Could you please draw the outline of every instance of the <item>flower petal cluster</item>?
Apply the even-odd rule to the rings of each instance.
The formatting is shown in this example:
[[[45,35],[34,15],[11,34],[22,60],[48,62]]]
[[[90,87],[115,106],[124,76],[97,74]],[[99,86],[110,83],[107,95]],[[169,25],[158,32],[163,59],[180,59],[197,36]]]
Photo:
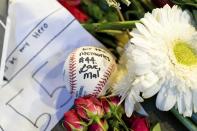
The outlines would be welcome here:
[[[125,101],[125,109],[128,116],[132,114],[135,103],[143,101],[142,97],[143,98],[149,98],[158,93],[156,101],[156,105],[160,110],[167,111],[176,106],[178,109],[179,113],[185,116],[191,116],[193,111],[197,112],[197,68],[197,32],[195,28],[192,24],[191,17],[187,11],[182,11],[179,7],[175,6],[171,8],[168,4],[162,8],[153,9],[152,13],[146,13],[144,18],[140,19],[140,23],[136,23],[136,28],[131,32],[132,38],[126,47],[124,56],[121,61],[121,65],[127,65],[123,68],[128,71],[123,76],[121,80],[115,84],[114,89],[114,94],[121,96]]]

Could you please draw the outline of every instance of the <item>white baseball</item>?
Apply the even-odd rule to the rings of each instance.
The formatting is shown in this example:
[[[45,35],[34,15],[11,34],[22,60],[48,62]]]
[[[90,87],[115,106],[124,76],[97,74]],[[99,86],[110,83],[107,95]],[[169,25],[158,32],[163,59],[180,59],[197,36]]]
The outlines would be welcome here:
[[[70,53],[65,62],[64,69],[64,77],[66,85],[67,88],[69,92],[77,97],[81,96],[90,95],[99,96],[104,95],[107,89],[107,85],[112,74],[116,69],[116,63],[114,59],[110,53],[105,50],[101,48],[88,46],[84,46],[77,49]]]

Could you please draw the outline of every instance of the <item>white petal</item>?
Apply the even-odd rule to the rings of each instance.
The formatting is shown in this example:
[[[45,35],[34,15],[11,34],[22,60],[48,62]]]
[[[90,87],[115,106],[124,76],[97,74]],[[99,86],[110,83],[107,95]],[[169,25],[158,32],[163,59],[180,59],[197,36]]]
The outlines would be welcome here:
[[[130,117],[132,115],[134,108],[134,106],[135,102],[131,93],[127,96],[127,97],[125,101],[125,112],[127,117]]]
[[[157,96],[156,101],[156,107],[159,109],[163,109],[163,102],[165,98],[164,97],[164,93],[166,93],[166,88],[164,87],[162,87]]]
[[[181,21],[187,23],[191,23],[190,18],[188,11],[183,11],[181,17]]]
[[[163,87],[159,93],[156,100],[156,104],[157,108],[161,109],[159,110],[167,111],[169,110],[175,105],[176,101],[176,89],[172,87],[173,88],[169,88]]]
[[[187,90],[184,94],[184,101],[186,110],[185,111],[183,114],[185,116],[190,116],[191,118],[192,112],[192,94],[190,90],[191,89],[187,89]]]
[[[142,24],[140,23],[136,23],[136,26],[137,28],[140,32],[142,34],[146,37],[149,38],[150,36],[149,32],[146,27]]]
[[[136,102],[143,102],[143,98],[139,96],[141,95],[139,94],[141,93],[137,92],[137,90],[134,90],[131,92],[133,97]]]
[[[144,81],[143,79],[142,84],[145,90],[150,87],[151,87],[157,83],[159,79],[157,75],[152,72],[149,73],[144,76]]]
[[[146,50],[150,50],[151,48],[150,44],[147,42],[149,41],[147,41],[142,38],[136,37],[138,38],[132,38],[130,41],[136,45],[134,46],[138,46],[136,47]]]
[[[140,103],[135,103],[135,111],[140,114],[146,116],[148,116],[148,114],[144,109]]]
[[[197,111],[197,89],[193,89],[192,91],[192,95],[193,107],[195,114]]]
[[[143,93],[143,95],[142,93],[143,98],[149,98],[153,96],[161,89],[161,85],[160,84],[156,84],[150,88],[146,89]]]
[[[135,50],[134,49],[132,53],[133,57],[133,61],[134,63],[133,67],[136,74],[137,75],[141,75],[145,74],[149,72],[151,67],[150,60],[149,56],[144,52],[140,50],[136,49]]]
[[[185,109],[184,97],[183,92],[178,92],[180,93],[176,95],[178,95],[177,98],[177,104],[179,113],[182,114],[184,113]]]

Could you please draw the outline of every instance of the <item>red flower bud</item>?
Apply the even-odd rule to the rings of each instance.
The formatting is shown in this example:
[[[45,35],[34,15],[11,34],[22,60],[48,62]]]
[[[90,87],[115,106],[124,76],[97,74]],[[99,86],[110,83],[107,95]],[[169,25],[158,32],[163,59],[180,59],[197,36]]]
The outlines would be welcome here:
[[[95,97],[91,96],[84,96],[86,97],[81,97],[76,99],[74,103],[76,107],[76,111],[80,117],[86,120],[89,120],[96,116],[96,117],[100,117],[99,118],[103,117],[104,113],[104,110],[103,110],[101,102]]]
[[[165,6],[167,4],[172,7],[173,6],[173,2],[172,4],[171,0],[152,0],[152,1],[156,6],[160,8]]]
[[[64,124],[63,122],[65,129],[66,127],[67,131],[77,130],[78,131],[83,131],[86,127],[81,123],[83,123],[79,118],[77,114],[74,109],[71,109],[71,110],[65,113],[64,116]]]
[[[149,124],[146,118],[141,116],[134,116],[134,115],[130,118],[129,122],[131,126],[131,129],[134,131],[149,131],[150,129]]]
[[[112,97],[109,98],[109,99],[112,104],[116,106],[118,105],[120,101],[120,97],[116,96]]]
[[[102,120],[102,121],[99,122],[101,123],[93,123],[93,124],[89,126],[88,131],[107,131],[108,129],[108,125],[106,120]]]
[[[120,102],[120,98],[116,96],[112,97],[110,97],[108,101],[107,98],[101,98],[101,102],[103,106],[105,113],[111,113],[111,108],[114,108],[109,106],[116,106],[114,107],[118,106],[119,102]]]

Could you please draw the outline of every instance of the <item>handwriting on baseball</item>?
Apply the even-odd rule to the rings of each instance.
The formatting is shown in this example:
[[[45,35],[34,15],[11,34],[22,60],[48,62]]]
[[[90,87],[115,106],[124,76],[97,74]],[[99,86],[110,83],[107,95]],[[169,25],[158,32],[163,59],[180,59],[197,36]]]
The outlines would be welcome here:
[[[103,58],[110,62],[110,58],[106,55],[106,51],[102,49],[89,47],[90,48],[85,48],[81,49],[84,51],[80,53],[79,56],[93,56]]]
[[[79,59],[79,63],[81,63],[84,65],[80,68],[79,73],[79,74],[83,74],[83,79],[95,79],[99,77],[100,69],[101,71],[100,66],[99,68],[94,57],[80,57]]]

